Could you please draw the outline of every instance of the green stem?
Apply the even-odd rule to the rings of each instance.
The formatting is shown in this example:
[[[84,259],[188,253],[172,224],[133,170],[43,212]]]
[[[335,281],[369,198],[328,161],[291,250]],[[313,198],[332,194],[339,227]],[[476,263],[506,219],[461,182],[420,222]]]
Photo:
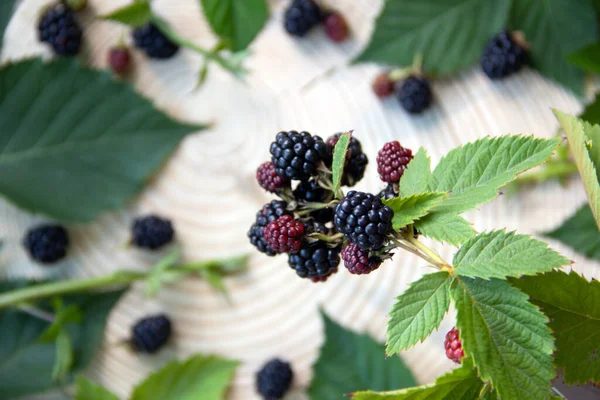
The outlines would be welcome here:
[[[417,248],[410,243],[403,240],[401,240],[393,239],[394,243],[396,246],[401,248],[415,255],[433,265],[437,267],[437,265],[436,261],[431,258],[417,249]]]
[[[433,260],[435,265],[440,269],[450,267],[450,264],[448,263],[440,256],[433,250],[429,248],[417,239],[411,234],[405,234],[404,238],[416,248],[428,257]]]

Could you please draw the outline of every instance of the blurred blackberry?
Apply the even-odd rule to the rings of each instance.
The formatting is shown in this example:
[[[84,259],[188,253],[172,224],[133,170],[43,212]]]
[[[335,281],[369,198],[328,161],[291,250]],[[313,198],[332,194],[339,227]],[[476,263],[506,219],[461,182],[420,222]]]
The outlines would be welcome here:
[[[432,94],[430,84],[428,79],[412,76],[399,83],[397,87],[397,96],[400,103],[405,110],[412,114],[420,113],[429,107],[432,101]]]
[[[132,328],[132,345],[136,351],[144,353],[154,353],[164,346],[170,338],[172,328],[170,319],[165,315],[158,315],[144,318],[138,321]]]
[[[38,226],[29,230],[26,234],[23,243],[24,246],[28,251],[30,255],[35,261],[46,264],[51,264],[65,257],[69,246],[69,239],[67,230],[59,225],[47,224]]]
[[[179,51],[179,46],[163,34],[156,25],[155,26],[151,21],[146,24],[133,30],[133,38],[136,47],[144,51],[148,57],[156,59],[167,59],[172,57]]]
[[[315,2],[311,0],[293,0],[289,8],[286,10],[284,18],[284,25],[287,32],[294,36],[302,37],[308,33],[311,29],[322,21],[323,17],[321,10]]]
[[[277,174],[285,178],[289,179],[305,181],[311,177],[317,175],[317,169],[320,163],[328,157],[327,146],[319,136],[313,136],[307,132],[298,133],[297,131],[282,132],[277,133],[276,140],[271,144],[270,151],[272,155],[272,161],[276,168]]]
[[[135,246],[152,250],[157,249],[171,242],[174,236],[174,230],[171,221],[154,215],[139,218],[134,221],[132,228],[132,242]]]
[[[131,54],[129,48],[120,46],[118,47],[110,48],[108,56],[108,63],[112,70],[115,74],[120,75],[125,74],[129,70],[131,62]]]
[[[382,199],[391,199],[399,196],[395,189],[393,183],[389,183],[386,187],[379,192],[377,196]]]
[[[318,233],[326,235],[330,233],[330,229],[323,223],[312,218],[304,222],[305,228],[305,234],[308,235],[312,233]]]
[[[310,213],[310,216],[315,220],[321,223],[326,224],[330,222],[333,222],[334,216],[334,209],[330,207],[326,207],[328,208],[319,209],[314,211]]]
[[[49,43],[52,47],[55,54],[62,56],[73,56],[78,54],[81,48],[82,36],[82,30],[73,11],[63,3],[59,3],[50,7],[42,16],[38,24],[38,33],[40,41]]]
[[[351,137],[346,155],[345,164],[342,180],[342,185],[347,186],[353,186],[363,178],[368,161],[367,156],[363,153],[360,141],[354,137]],[[330,148],[331,153],[332,152],[339,139],[341,133],[338,133],[327,139],[327,143]]]
[[[341,251],[341,256],[344,262],[344,265],[351,274],[368,274],[380,267],[383,260],[375,256],[370,257],[368,251],[361,249],[356,243],[350,243]]]
[[[265,400],[278,400],[283,398],[283,397],[289,390],[293,380],[293,373],[290,364],[279,359],[274,359],[266,363],[256,375],[256,389]]]
[[[317,202],[322,203],[329,200],[333,197],[333,193],[330,191],[322,187],[314,180],[300,182],[296,188],[293,192],[295,199],[299,202]]]
[[[328,36],[330,40],[337,43],[342,42],[348,37],[349,33],[349,28],[345,18],[341,13],[337,12],[332,12],[325,16],[323,23],[326,35]]]
[[[389,76],[387,72],[382,73],[378,74],[372,83],[372,89],[376,96],[380,98],[384,98],[390,96],[394,91],[395,84],[393,80]]]
[[[298,276],[302,278],[316,279],[318,282],[320,277],[327,277],[337,270],[340,260],[340,255],[341,247],[332,248],[328,247],[326,242],[318,241],[311,244],[305,243],[298,253],[289,255],[288,262],[291,268],[295,270]]]
[[[518,71],[527,62],[527,55],[525,50],[514,41],[511,32],[505,30],[493,38],[488,44],[481,58],[481,65],[483,70],[488,77],[492,79],[498,79],[503,78]]]
[[[250,239],[250,241],[259,251],[268,255],[269,256],[273,256],[277,254],[267,244],[264,238],[264,228],[271,222],[275,221],[281,216],[291,214],[286,210],[287,204],[285,201],[274,200],[264,206],[256,215],[255,223],[251,227],[247,235]]]

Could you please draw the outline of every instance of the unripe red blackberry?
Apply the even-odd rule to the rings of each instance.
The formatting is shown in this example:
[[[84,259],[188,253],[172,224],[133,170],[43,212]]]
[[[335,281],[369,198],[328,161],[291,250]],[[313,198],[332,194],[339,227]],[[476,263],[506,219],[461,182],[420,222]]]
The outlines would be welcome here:
[[[447,358],[458,364],[461,364],[461,360],[465,357],[464,351],[462,347],[462,343],[459,337],[459,332],[457,328],[453,327],[447,334],[445,338],[444,345],[445,350]]]
[[[359,275],[362,274],[368,274],[381,266],[382,260],[379,258],[374,256],[369,258],[369,252],[360,248],[356,243],[349,243],[342,251],[341,256],[345,266],[350,273]]]
[[[285,215],[280,217],[276,220],[268,224],[264,229],[264,237],[267,244],[274,252],[281,253],[296,253],[300,250],[302,243],[302,239],[305,232],[305,228],[302,222],[294,219],[292,215]]]
[[[346,21],[344,17],[341,13],[337,12],[333,12],[326,16],[323,23],[326,34],[333,42],[342,42],[348,37],[349,33],[349,29]]]
[[[377,97],[384,98],[389,96],[394,93],[395,85],[394,81],[390,78],[387,72],[382,73],[378,74],[372,84],[372,88]]]
[[[131,56],[129,48],[120,46],[110,49],[108,57],[108,63],[112,70],[115,74],[120,75],[125,74],[129,70],[131,62]]]
[[[261,210],[256,215],[255,223],[251,227],[247,235],[249,238],[251,243],[261,252],[269,256],[273,256],[278,254],[269,247],[264,237],[264,229],[269,223],[274,221],[284,215],[290,214],[287,210],[287,203],[280,200],[274,200],[263,206]]]
[[[382,149],[378,153],[377,159],[378,171],[381,180],[388,183],[398,183],[409,163],[413,158],[412,151],[401,146],[400,142],[396,141],[386,143]]]
[[[265,162],[259,166],[256,173],[256,177],[258,182],[260,186],[269,192],[276,193],[279,189],[284,187],[289,186],[289,180],[277,174],[275,168],[274,164],[271,162]]]

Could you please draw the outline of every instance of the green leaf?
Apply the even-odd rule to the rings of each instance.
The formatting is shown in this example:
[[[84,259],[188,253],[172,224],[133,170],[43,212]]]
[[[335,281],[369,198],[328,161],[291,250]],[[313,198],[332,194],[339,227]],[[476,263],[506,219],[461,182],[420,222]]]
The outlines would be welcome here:
[[[76,381],[76,391],[75,400],[120,400],[117,396],[109,391],[105,388],[91,381],[82,375],[80,375]]]
[[[470,223],[460,216],[455,213],[433,212],[415,222],[415,226],[420,233],[426,237],[442,242],[446,242],[456,246],[468,240],[477,233]]]
[[[340,190],[348,147],[352,136],[352,132],[346,132],[341,135],[334,148],[332,166],[332,172],[333,192],[337,195],[340,191]]]
[[[358,61],[375,62],[393,65],[410,65],[415,57],[420,54],[423,56],[423,66],[425,71],[440,74],[448,74],[469,66],[479,59],[489,39],[505,26],[511,1],[507,0],[425,0],[417,2],[410,0],[388,0],[377,20],[374,34],[364,52],[358,57]]]
[[[575,52],[568,55],[567,60],[573,64],[591,73],[596,74],[600,74],[600,42],[596,42],[589,45]]]
[[[589,104],[585,108],[583,112],[580,116],[581,119],[590,123],[591,124],[600,124],[600,94],[596,94],[595,99]]]
[[[507,399],[538,400],[549,398],[550,382],[555,373],[551,355],[553,351],[553,340],[547,325],[548,319],[533,305],[528,300],[526,295],[504,281],[495,279],[488,280],[457,277],[451,288],[451,294],[457,310],[457,326],[466,355],[472,358],[482,380],[490,383],[498,392],[499,397]]]
[[[181,253],[179,249],[175,249],[160,260],[152,269],[149,276],[145,281],[145,285],[144,292],[146,296],[152,296],[157,294],[160,290],[164,282],[165,283],[171,281],[170,273],[169,269],[174,266],[181,256]],[[181,276],[179,273],[177,277]]]
[[[401,197],[384,200],[383,202],[394,211],[393,224],[393,229],[397,231],[428,214],[429,211],[447,197],[448,194],[444,192],[428,192],[424,193],[416,194],[405,197]]]
[[[495,231],[481,233],[462,245],[453,260],[456,274],[465,277],[488,279],[493,278],[505,279],[509,277],[519,277],[525,275],[534,275],[570,264],[572,262],[547,246],[548,245],[527,235],[518,235],[513,232],[507,232],[503,230],[493,230]]]
[[[378,392],[370,391],[353,393],[352,400],[472,400],[479,399],[479,395],[484,385],[477,375],[471,364],[465,359],[463,367],[455,369],[451,372],[437,379],[435,384],[387,392]]]
[[[235,370],[239,362],[216,356],[197,355],[184,361],[172,361],[160,370],[149,377],[134,389],[131,400],[157,400],[162,399],[195,400],[202,398],[204,400],[222,400],[233,378]]]
[[[3,39],[5,31],[11,19],[16,2],[16,0],[2,0],[0,3],[0,50],[2,49]]]
[[[569,142],[569,146],[580,174],[582,178],[592,212],[597,225],[600,229],[600,186],[598,173],[600,172],[597,165],[594,164],[586,143],[589,139],[588,134],[600,135],[600,127],[597,125],[593,126],[574,117],[554,109],[555,114],[567,136]],[[596,147],[600,147],[600,138],[598,138]]]
[[[159,168],[184,136],[205,127],[178,123],[155,109],[151,102],[135,93],[129,85],[114,79],[106,72],[92,70],[81,66],[74,60],[61,60],[45,64],[39,60],[30,60],[7,65],[0,69],[0,125],[3,133],[0,137],[0,193],[13,202],[30,211],[43,213],[62,221],[90,221],[103,211],[118,208],[141,189],[151,175]]]
[[[149,0],[135,0],[130,4],[116,10],[109,14],[101,16],[98,18],[118,22],[129,26],[138,27],[144,25],[150,21],[152,17],[152,12]]]
[[[570,247],[577,252],[591,259],[600,260],[600,232],[594,220],[590,207],[587,204],[579,208],[575,214],[568,219],[559,227],[553,231],[546,233],[545,236],[557,240]]]
[[[513,285],[519,288],[531,297],[532,301],[539,306],[550,320],[549,326],[552,330],[556,339],[556,346],[555,361],[558,367],[564,369],[565,382],[569,384],[583,384],[591,381],[600,382],[600,314],[600,281],[589,281],[572,271],[568,274],[562,271],[553,271],[540,276],[530,277],[512,281]]]
[[[411,372],[399,357],[385,358],[383,345],[376,342],[367,335],[360,335],[345,329],[324,315],[325,327],[325,341],[314,369],[313,380],[308,391],[311,400],[326,400],[341,399],[344,395],[359,389],[389,390],[413,386],[416,382]]]
[[[73,344],[68,332],[62,328],[59,332],[55,342],[56,348],[56,357],[52,372],[52,378],[55,382],[60,383],[64,382],[68,376],[72,367],[74,359],[73,348]]]
[[[579,95],[583,95],[585,73],[566,61],[567,55],[591,43],[598,38],[596,15],[588,0],[519,0],[514,2],[511,9],[510,20],[511,27],[524,32],[526,41],[531,45],[529,52],[533,66],[543,74],[555,80],[569,88]]]
[[[56,344],[40,340],[51,323],[14,309],[8,309],[0,313],[0,330],[3,334],[0,340],[0,387],[3,395],[9,398],[45,391],[58,386],[52,375],[53,369],[57,362]],[[110,311],[120,298],[124,290],[64,296],[62,300],[66,308],[73,304],[77,305],[84,316],[80,323],[64,323],[63,328],[71,338],[73,359],[70,372],[71,376],[85,369],[91,361],[102,342],[107,318]],[[0,284],[0,292],[4,292],[25,286],[25,282],[20,281]],[[37,306],[50,312],[51,308],[47,302],[40,302]],[[63,343],[61,349],[67,348]]]
[[[546,161],[560,143],[560,138],[549,139],[538,139],[531,137],[507,135],[495,138],[484,138],[451,150],[437,165],[429,182],[429,190],[434,191],[447,191],[451,192],[447,199],[434,209],[438,211],[460,213],[492,200],[497,197],[499,188],[513,180],[521,173]]]
[[[438,328],[450,304],[450,284],[452,279],[447,272],[442,271],[435,273],[424,275],[419,281],[413,282],[407,290],[398,297],[390,313],[390,317],[387,328],[387,339],[386,354],[390,355],[405,350],[426,339],[433,330]]]
[[[404,197],[428,191],[428,185],[431,174],[430,159],[425,149],[422,146],[415,155],[408,165],[401,178],[400,185],[400,193],[402,197]]]
[[[223,40],[227,41],[230,48],[234,51],[238,51],[247,48],[263,27],[268,17],[268,7],[265,0],[200,0],[205,15],[214,32]]]

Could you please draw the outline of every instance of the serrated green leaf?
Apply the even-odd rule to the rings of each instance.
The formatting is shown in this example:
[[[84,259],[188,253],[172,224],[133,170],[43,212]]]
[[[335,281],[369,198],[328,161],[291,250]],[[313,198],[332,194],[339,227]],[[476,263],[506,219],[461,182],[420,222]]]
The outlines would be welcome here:
[[[581,119],[591,124],[600,124],[600,94],[596,94],[596,96],[593,101],[586,106],[583,112],[580,116]]]
[[[556,348],[555,361],[557,366],[564,369],[565,382],[569,384],[583,384],[590,381],[600,382],[600,282],[596,281],[589,282],[583,277],[572,271],[568,274],[562,271],[553,271],[543,275],[511,281],[517,287],[530,296],[533,302],[540,307],[550,320],[549,326],[553,330],[556,341]]]
[[[158,169],[184,136],[192,132],[200,130],[202,126],[178,123],[155,109],[151,102],[135,93],[129,85],[114,79],[106,72],[92,70],[81,66],[74,60],[61,59],[47,64],[37,60],[29,60],[7,65],[0,69],[0,124],[2,131],[0,138],[0,194],[27,210],[43,213],[62,221],[90,221],[103,211],[120,207],[143,187],[148,178]]]
[[[546,233],[545,236],[557,240],[570,247],[577,252],[591,259],[600,260],[600,232],[594,220],[594,218],[588,203],[580,208],[575,214],[568,219],[559,227],[553,231]]]
[[[408,289],[398,297],[389,315],[390,317],[387,328],[387,339],[386,354],[390,355],[405,350],[426,339],[433,330],[438,328],[450,304],[450,294],[449,290],[452,279],[447,272],[443,271],[425,275],[417,281],[412,283]]]
[[[587,71],[594,74],[600,74],[600,42],[596,42],[584,47],[584,48],[577,51],[568,55],[567,56],[567,60],[578,67]]]
[[[253,40],[263,27],[268,17],[268,7],[265,0],[200,0],[201,5],[205,15],[214,32],[223,40],[225,40],[233,51],[239,51],[245,49]]]
[[[586,133],[596,133],[600,128],[596,125],[594,129],[590,124],[584,122],[574,117],[554,109],[554,112],[569,140],[569,147],[583,181],[586,191],[591,210],[597,225],[600,229],[600,186],[597,166],[593,163],[586,143],[589,139]]]
[[[456,246],[468,240],[477,233],[470,223],[460,216],[455,213],[433,212],[415,222],[415,226],[420,233],[426,237],[442,242],[446,242]]]
[[[348,147],[352,136],[351,132],[341,134],[334,148],[333,154],[332,169],[332,174],[333,191],[336,195],[336,198],[340,190]]]
[[[409,0],[388,0],[377,20],[374,34],[364,52],[358,57],[358,61],[383,63],[393,65],[410,65],[415,57],[420,54],[423,56],[423,66],[425,71],[438,74],[448,74],[469,66],[478,60],[489,39],[505,26],[510,5],[510,0],[427,0],[416,2]]]
[[[520,0],[513,2],[510,15],[510,24],[513,29],[523,31],[526,40],[531,46],[529,52],[532,64],[537,69],[543,74],[561,83],[579,95],[583,95],[585,73],[566,61],[567,55],[593,42],[598,36],[596,17],[589,0]]]
[[[120,400],[117,396],[105,388],[93,382],[82,375],[77,378],[76,383],[76,389],[75,400]]]
[[[490,382],[500,398],[513,399],[534,400],[549,399],[550,382],[555,373],[551,355],[554,347],[553,339],[547,326],[548,319],[533,305],[529,302],[526,295],[504,281],[495,279],[488,280],[457,277],[451,288],[451,294],[457,310],[457,325],[466,355],[472,358],[481,378],[485,382]]]
[[[384,346],[376,342],[367,335],[359,335],[342,327],[324,315],[325,329],[325,341],[314,369],[313,381],[308,391],[311,400],[329,400],[341,398],[345,395],[358,389],[389,390],[417,385],[411,372],[399,357],[385,358]]]
[[[534,275],[570,264],[570,260],[549,248],[547,244],[538,240],[534,239],[527,235],[518,235],[513,232],[507,232],[503,230],[493,230],[495,231],[481,233],[463,244],[453,259],[454,270],[456,274],[464,277],[488,279],[493,278],[505,279],[509,277],[519,277],[525,275]]]
[[[435,384],[387,392],[377,392],[371,391],[359,392],[353,393],[352,400],[474,400],[479,399],[479,395],[484,385],[477,375],[471,364],[467,360],[464,365],[437,379]]]
[[[4,34],[12,16],[15,5],[17,0],[2,0],[0,3],[0,51],[1,51],[3,43]]]
[[[152,13],[150,3],[148,0],[135,0],[130,4],[114,11],[106,15],[100,16],[101,19],[115,21],[130,26],[137,27],[147,24],[152,18]]]
[[[436,211],[460,213],[492,200],[497,197],[499,188],[516,178],[518,174],[543,163],[549,158],[560,143],[560,138],[549,139],[538,139],[531,137],[507,135],[495,138],[484,138],[452,150],[438,163],[429,181],[429,191],[447,191],[451,192],[447,199],[435,208]]]
[[[431,175],[430,160],[425,149],[421,147],[415,155],[408,165],[401,178],[400,185],[400,193],[402,197],[404,197],[428,191],[428,183]]]
[[[428,214],[429,211],[444,200],[448,194],[444,192],[428,192],[408,196],[382,200],[384,204],[390,207],[394,212],[393,220],[392,221],[394,230],[398,231],[402,228],[410,224]]]
[[[232,380],[239,362],[216,356],[197,355],[184,361],[172,361],[157,372],[151,375],[134,389],[131,400],[157,400],[162,399],[195,400],[201,398],[205,400],[222,400]]]

